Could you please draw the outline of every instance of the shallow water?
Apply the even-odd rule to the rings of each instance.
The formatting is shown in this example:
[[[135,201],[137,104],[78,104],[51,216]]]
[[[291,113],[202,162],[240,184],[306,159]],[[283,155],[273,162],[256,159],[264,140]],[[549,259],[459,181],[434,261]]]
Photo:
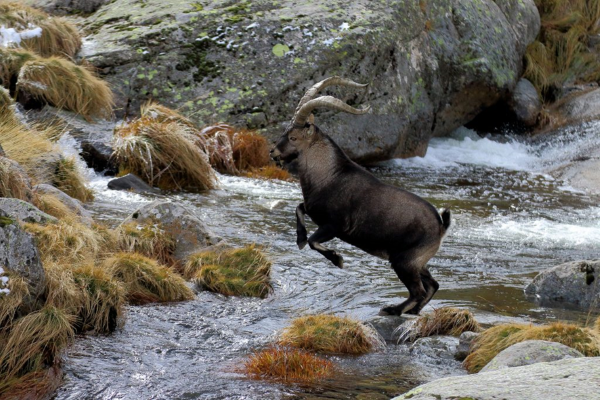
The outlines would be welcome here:
[[[180,194],[158,196],[194,206],[199,214],[216,233],[236,244],[258,243],[266,247],[273,262],[274,294],[265,300],[225,297],[202,291],[193,302],[128,308],[126,325],[109,337],[80,337],[68,352],[64,364],[67,379],[56,399],[170,399],[389,398],[420,383],[443,376],[465,373],[454,360],[439,360],[411,351],[407,345],[388,344],[384,351],[359,357],[332,357],[340,365],[336,378],[313,387],[289,386],[246,379],[235,371],[246,354],[271,342],[275,334],[298,315],[324,312],[346,314],[369,322],[382,306],[397,302],[408,293],[385,263],[336,240],[330,246],[340,250],[345,259],[345,270],[334,267],[319,254],[308,249],[299,252],[295,244],[295,208],[302,198],[297,183],[268,182],[247,178],[220,176],[221,188],[204,195]],[[470,308],[481,322],[566,320],[586,322],[587,313],[541,308],[524,297],[523,288],[538,271],[565,261],[598,257],[600,238],[600,199],[574,190],[547,174],[548,169],[576,157],[583,147],[600,144],[600,124],[587,124],[540,145],[503,138],[479,138],[471,131],[462,128],[451,138],[433,140],[426,158],[389,161],[372,169],[382,179],[422,195],[438,207],[451,207],[454,223],[438,255],[430,263],[430,270],[442,287],[426,310],[449,305]],[[107,178],[93,176],[92,184],[98,195],[93,207],[95,217],[114,224],[153,197],[106,190]]]

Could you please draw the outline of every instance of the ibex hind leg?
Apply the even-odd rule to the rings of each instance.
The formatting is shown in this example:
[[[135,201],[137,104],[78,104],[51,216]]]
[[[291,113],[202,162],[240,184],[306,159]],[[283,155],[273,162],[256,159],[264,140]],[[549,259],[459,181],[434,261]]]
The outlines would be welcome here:
[[[412,309],[406,312],[410,314],[418,315],[422,309],[426,306],[435,294],[439,288],[439,283],[432,277],[430,273],[427,269],[423,269],[420,274],[421,276],[421,280],[426,291],[426,297],[421,301]]]
[[[305,215],[306,211],[305,210],[304,203],[300,203],[296,209],[296,214],[297,224],[296,228],[297,236],[297,244],[300,250],[301,250],[306,246],[307,242],[307,232],[305,222]]]
[[[396,315],[398,316],[407,313],[423,301],[426,297],[427,293],[424,287],[417,267],[409,262],[401,262],[405,260],[392,261],[392,267],[401,281],[407,288],[409,292],[409,296],[407,300],[397,305],[389,306],[382,308],[379,314],[382,315]]]
[[[308,243],[311,249],[318,251],[320,253],[333,263],[336,267],[343,268],[343,258],[337,252],[330,249],[325,248],[321,243],[326,242],[335,238],[335,233],[333,229],[328,225],[320,226],[308,239]]]

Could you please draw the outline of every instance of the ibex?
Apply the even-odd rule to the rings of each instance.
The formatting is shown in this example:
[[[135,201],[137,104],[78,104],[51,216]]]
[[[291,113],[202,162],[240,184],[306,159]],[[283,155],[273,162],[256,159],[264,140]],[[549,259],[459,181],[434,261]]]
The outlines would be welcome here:
[[[416,195],[394,186],[383,183],[372,174],[351,160],[337,144],[314,124],[313,110],[320,107],[356,114],[366,114],[371,107],[357,109],[332,96],[314,97],[323,89],[334,84],[354,88],[364,88],[368,86],[338,77],[331,77],[316,84],[305,93],[297,107],[292,121],[270,153],[275,161],[296,165],[304,200],[296,209],[297,231],[297,244],[302,250],[308,242],[310,248],[319,252],[339,268],[343,268],[343,258],[335,251],[324,247],[323,243],[338,238],[370,254],[391,262],[392,267],[409,292],[409,298],[400,304],[386,307],[381,310],[380,315],[400,315],[404,313],[418,314],[440,287],[428,270],[426,264],[436,253],[450,225],[451,215],[449,209],[439,213],[433,205]],[[305,224],[306,214],[318,225],[318,229],[308,238]]]

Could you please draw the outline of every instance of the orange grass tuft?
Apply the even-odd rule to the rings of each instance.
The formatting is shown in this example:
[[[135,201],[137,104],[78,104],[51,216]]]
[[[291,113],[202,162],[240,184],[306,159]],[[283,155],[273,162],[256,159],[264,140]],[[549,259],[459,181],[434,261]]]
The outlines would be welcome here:
[[[244,362],[243,371],[249,376],[255,379],[270,379],[287,383],[306,382],[311,382],[331,376],[334,371],[334,367],[331,361],[324,359],[302,350],[286,348],[271,347],[267,349],[251,354],[248,359]]]

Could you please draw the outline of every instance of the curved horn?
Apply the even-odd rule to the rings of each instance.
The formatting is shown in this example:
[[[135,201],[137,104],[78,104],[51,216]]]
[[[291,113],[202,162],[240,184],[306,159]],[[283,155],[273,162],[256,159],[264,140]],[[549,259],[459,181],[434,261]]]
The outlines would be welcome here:
[[[305,95],[301,99],[295,111],[294,116],[296,115],[304,104],[311,100],[322,90],[329,86],[337,85],[358,88],[364,88],[368,86],[368,84],[360,84],[348,79],[342,78],[338,76],[334,76],[325,79],[315,84],[305,92]]]
[[[324,96],[310,100],[303,104],[296,114],[291,123],[295,126],[304,126],[308,117],[314,109],[319,107],[346,112],[357,115],[365,114],[370,110],[370,106],[360,109],[355,108],[332,96]]]

